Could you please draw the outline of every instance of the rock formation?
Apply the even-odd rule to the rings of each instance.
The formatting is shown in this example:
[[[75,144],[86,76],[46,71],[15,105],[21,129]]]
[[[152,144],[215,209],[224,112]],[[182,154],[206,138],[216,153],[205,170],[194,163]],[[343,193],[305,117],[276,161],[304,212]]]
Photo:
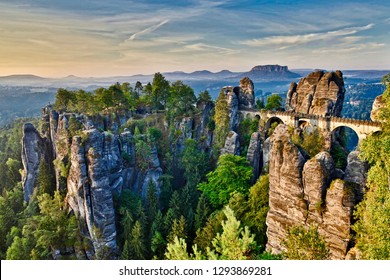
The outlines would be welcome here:
[[[347,162],[347,166],[345,170],[345,174],[344,179],[345,181],[355,183],[357,187],[356,199],[360,202],[363,198],[364,192],[364,188],[366,185],[366,174],[368,170],[368,166],[366,162],[362,161],[359,157],[359,152],[357,151],[353,151],[348,155]]]
[[[228,154],[239,155],[239,146],[240,148],[239,140],[239,136],[236,132],[232,131],[230,131],[227,136],[224,147],[222,148],[221,153],[222,154]]]
[[[253,178],[252,182],[253,184],[258,177],[259,177],[262,165],[262,164],[261,141],[260,143],[261,134],[258,132],[254,132],[251,136],[250,141],[247,152],[247,158],[249,162],[253,169]]]
[[[245,77],[240,80],[239,92],[238,93],[239,109],[249,109],[253,108],[255,104],[254,87],[253,82],[247,77]]]
[[[294,225],[300,225],[305,223],[307,207],[304,197],[304,191],[302,179],[302,172],[305,161],[305,159],[297,147],[290,140],[287,125],[279,125],[275,130],[271,137],[272,144],[272,148],[270,152],[269,193],[269,210],[266,221],[267,227],[267,239],[268,237],[267,249],[275,253],[279,253],[285,249],[282,244],[283,240],[286,236],[288,228]]]
[[[239,114],[239,110],[251,109],[255,106],[254,86],[252,81],[247,77],[245,77],[240,80],[240,86],[235,87],[229,86],[225,86],[223,89],[227,98],[229,109],[230,125],[230,129],[237,132],[238,126],[242,120],[242,116]]]
[[[33,194],[36,183],[40,162],[43,160],[48,164],[50,164],[52,159],[51,154],[51,150],[47,142],[47,138],[42,138],[39,133],[31,123],[26,123],[23,128],[22,149],[22,155],[21,155],[24,171],[22,174],[22,181],[24,193],[24,200],[28,202],[32,194]]]
[[[73,212],[78,219],[81,233],[85,241],[91,243],[84,252],[88,259],[101,258],[103,253],[105,258],[114,258],[117,252],[116,235],[116,222],[114,203],[114,196],[120,194],[124,189],[128,189],[145,200],[150,181],[155,184],[158,197],[161,192],[161,182],[160,178],[163,174],[156,145],[148,142],[151,151],[147,168],[142,170],[137,164],[135,139],[131,132],[126,131],[119,133],[120,128],[131,118],[131,114],[119,112],[108,114],[102,114],[91,117],[81,114],[63,112],[59,113],[46,106],[42,111],[42,130],[39,134],[32,124],[25,124],[22,144],[24,172],[23,183],[25,200],[28,201],[36,186],[39,163],[42,159],[49,163],[54,162],[55,167],[53,172],[56,179],[57,189],[66,194],[66,199],[69,211]],[[190,138],[204,139],[201,143],[203,149],[211,152],[212,134],[208,127],[213,107],[213,103],[197,104],[205,110],[194,117],[186,117],[174,123],[176,134],[175,141],[171,143],[174,154],[178,154],[183,150],[185,139]],[[238,153],[239,144],[233,141],[233,153]],[[161,129],[167,129],[156,114],[156,122],[161,122]]]
[[[379,115],[380,109],[386,105],[383,99],[383,97],[384,96],[380,95],[376,97],[373,103],[370,117],[372,121],[379,121]]]
[[[323,71],[316,71],[301,79],[297,85],[294,81],[290,86],[290,88],[287,94],[286,103],[286,110],[289,110],[306,114],[313,114],[327,116],[341,116],[342,107],[345,91],[342,72],[340,71],[326,73]]]
[[[311,159],[307,159],[297,146],[293,144],[286,125],[278,125],[270,139],[272,144],[269,169],[270,181],[269,203],[270,209],[266,218],[268,240],[267,249],[275,253],[279,253],[286,249],[283,245],[283,241],[286,237],[288,227],[299,226],[309,227],[314,224],[325,239],[330,249],[331,259],[344,259],[350,244],[350,226],[352,222],[352,211],[358,200],[356,196],[360,190],[358,184],[346,182],[338,178],[341,174],[336,169],[332,158],[328,152],[321,152]],[[355,154],[352,154],[350,161],[351,169],[357,170],[355,172],[349,171],[350,174],[358,174],[346,178],[359,178],[359,167],[352,168],[355,163]]]

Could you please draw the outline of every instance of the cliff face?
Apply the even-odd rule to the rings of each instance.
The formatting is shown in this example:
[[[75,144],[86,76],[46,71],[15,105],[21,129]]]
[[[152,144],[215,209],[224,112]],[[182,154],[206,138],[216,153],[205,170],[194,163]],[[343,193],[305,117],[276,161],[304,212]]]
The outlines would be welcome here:
[[[48,107],[43,109],[43,130],[40,134],[31,124],[26,124],[24,128],[23,147],[22,155],[24,167],[23,183],[25,199],[27,202],[35,189],[40,160],[44,160],[49,163],[54,162],[54,170],[57,189],[66,194],[66,200],[69,208],[78,219],[82,236],[90,243],[85,252],[88,259],[103,258],[114,258],[117,252],[116,238],[117,238],[114,196],[120,194],[124,189],[128,189],[145,199],[150,180],[154,183],[159,195],[161,186],[160,178],[163,172],[158,155],[157,147],[151,144],[147,168],[141,168],[137,165],[136,156],[136,138],[128,131],[119,134],[119,128],[124,125],[131,116],[130,114],[115,113],[91,117],[80,114],[68,113],[58,113]],[[212,134],[207,127],[213,107],[210,103],[199,105],[204,109],[202,113],[192,118],[187,117],[174,123],[175,130],[180,132],[174,142],[170,144],[175,154],[183,151],[185,138],[205,138],[201,145],[206,151],[211,150]],[[156,119],[162,116],[155,115]]]
[[[336,170],[333,160],[328,152],[321,152],[311,159],[305,158],[298,147],[293,144],[287,126],[279,124],[271,137],[270,162],[269,166],[270,182],[269,203],[270,209],[267,216],[267,235],[268,239],[267,248],[275,253],[279,253],[286,249],[282,244],[287,235],[287,229],[292,226],[301,226],[308,227],[312,225],[317,226],[319,232],[329,245],[332,259],[345,259],[350,241],[350,226],[352,222],[352,209],[360,200],[356,197],[361,191],[361,186],[352,178],[361,178],[357,176],[338,178],[345,175]],[[352,155],[350,161],[350,168],[358,174],[360,169],[356,167]],[[345,180],[355,182],[350,183]]]
[[[36,184],[40,162],[44,161],[48,164],[52,161],[51,152],[51,148],[46,138],[42,137],[32,124],[26,123],[23,128],[22,149],[22,155],[21,155],[24,171],[22,174],[22,181],[24,192],[24,200],[28,202],[30,198],[34,191]]]
[[[294,81],[290,86],[290,88],[287,94],[286,103],[286,109],[305,114],[313,114],[327,116],[341,116],[342,107],[345,91],[342,72],[340,71],[326,73],[323,71],[316,71],[301,79],[297,85]]]

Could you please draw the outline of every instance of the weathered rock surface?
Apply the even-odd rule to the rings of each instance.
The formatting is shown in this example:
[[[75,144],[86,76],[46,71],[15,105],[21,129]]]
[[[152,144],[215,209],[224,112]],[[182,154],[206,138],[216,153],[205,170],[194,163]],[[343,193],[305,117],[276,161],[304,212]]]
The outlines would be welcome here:
[[[263,154],[262,158],[263,167],[261,168],[265,169],[263,168],[269,169],[269,166],[270,154],[272,146],[272,142],[270,141],[270,137],[268,137],[264,142],[262,146],[262,152]]]
[[[46,138],[42,138],[39,133],[31,123],[26,123],[23,128],[22,149],[22,154],[21,156],[24,169],[22,176],[22,181],[24,193],[24,200],[28,202],[32,194],[33,194],[36,183],[39,167],[40,161],[45,159],[46,163],[50,163],[51,155],[51,151],[48,147]]]
[[[322,223],[322,218],[321,211],[324,206],[325,202],[326,191],[330,184],[334,176],[335,168],[333,160],[331,156],[328,152],[321,152],[305,163],[302,176],[303,176],[303,181],[305,197],[306,202],[308,206],[308,218],[306,222],[311,224],[316,223],[317,225]]]
[[[350,228],[352,221],[352,212],[355,204],[354,189],[340,179],[333,181],[326,195],[326,209],[323,213],[323,222],[319,227],[319,233],[326,238],[325,239],[330,249],[331,259],[343,259],[347,256],[347,251],[350,239]]]
[[[240,148],[239,140],[239,136],[236,132],[232,131],[230,131],[227,136],[224,147],[222,148],[221,153],[224,154],[228,154],[239,155],[239,146]]]
[[[302,172],[304,164],[306,160],[295,145],[290,141],[290,137],[287,125],[278,125],[271,137],[272,147],[270,154],[269,181],[270,179],[269,190],[269,211],[266,218],[268,243],[266,248],[274,253],[280,253],[283,249],[282,242],[286,235],[288,228],[294,225],[304,224],[306,220],[306,216],[307,206],[304,200],[304,191],[302,179]]]
[[[370,117],[372,121],[377,121],[381,120],[379,118],[380,109],[386,105],[383,99],[383,97],[384,96],[380,95],[376,97],[373,103]]]
[[[230,128],[230,130],[235,131],[237,131],[239,123],[240,123],[240,114],[238,113],[239,107],[239,99],[237,93],[237,88],[235,88],[235,92],[232,87],[226,87],[224,88],[227,99],[227,101],[229,108]]]
[[[255,132],[253,133],[252,133],[250,141],[247,152],[247,158],[249,162],[253,169],[253,178],[252,182],[254,183],[256,181],[260,174],[261,162],[262,158],[261,147],[261,141],[260,143],[261,136],[259,132]]]
[[[270,166],[269,170],[270,180],[269,203],[270,209],[266,218],[268,240],[267,249],[275,253],[279,253],[286,249],[283,245],[288,228],[294,226],[303,226],[307,228],[313,225],[317,227],[319,232],[325,239],[330,249],[331,259],[344,259],[350,244],[350,228],[352,221],[352,210],[357,201],[355,195],[358,191],[357,184],[346,182],[336,178],[340,175],[336,168],[332,158],[328,152],[321,152],[311,159],[307,160],[298,147],[292,144],[287,125],[278,125],[270,139],[272,145],[270,156]],[[355,157],[351,155],[351,163]]]
[[[291,85],[286,97],[286,109],[305,114],[313,114],[327,116],[341,116],[342,107],[345,91],[342,72],[340,71],[326,73],[323,71],[316,71],[301,79],[297,85],[294,81]]]
[[[238,93],[239,108],[242,109],[249,109],[253,108],[255,104],[254,87],[253,82],[247,77],[245,77],[240,80],[239,92]]]
[[[356,199],[360,202],[363,198],[364,192],[364,188],[366,185],[366,174],[368,170],[368,166],[366,162],[362,161],[359,157],[359,151],[353,151],[348,155],[347,162],[348,162],[345,171],[344,179],[345,181],[355,183],[357,187],[356,192]]]

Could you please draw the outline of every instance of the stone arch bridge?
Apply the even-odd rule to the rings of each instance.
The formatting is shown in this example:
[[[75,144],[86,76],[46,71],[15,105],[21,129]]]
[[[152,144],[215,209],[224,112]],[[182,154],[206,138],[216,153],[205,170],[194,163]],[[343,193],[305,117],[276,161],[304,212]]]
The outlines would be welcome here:
[[[348,127],[356,133],[359,139],[359,143],[370,134],[381,130],[381,123],[372,121],[352,119],[337,117],[323,116],[310,114],[306,114],[286,111],[254,110],[250,110],[239,110],[244,117],[248,117],[252,119],[256,118],[261,119],[265,126],[264,127],[265,131],[269,130],[270,125],[275,121],[297,128],[304,123],[308,124],[314,128],[318,128],[325,133],[326,137],[324,137],[330,141],[325,145],[330,145],[331,135],[333,131],[339,127]]]

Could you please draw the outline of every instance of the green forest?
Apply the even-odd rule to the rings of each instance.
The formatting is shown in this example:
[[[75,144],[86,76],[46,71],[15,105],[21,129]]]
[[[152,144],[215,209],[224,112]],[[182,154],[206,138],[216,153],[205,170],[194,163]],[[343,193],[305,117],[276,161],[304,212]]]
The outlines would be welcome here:
[[[253,170],[246,157],[220,153],[229,132],[229,112],[226,97],[223,91],[214,102],[206,90],[196,96],[192,88],[180,81],[169,83],[161,73],[156,73],[152,82],[145,85],[138,82],[132,86],[128,83],[115,84],[107,88],[99,88],[92,92],[58,89],[53,108],[59,112],[83,114],[97,119],[102,114],[131,114],[131,118],[119,128],[119,132],[128,131],[134,136],[135,156],[134,164],[138,170],[145,171],[152,165],[152,149],[156,147],[163,172],[160,189],[150,180],[145,197],[126,188],[116,195],[114,201],[117,250],[114,255],[101,247],[92,258],[86,254],[91,244],[81,232],[78,220],[66,203],[67,190],[56,190],[53,168],[59,168],[63,180],[68,176],[70,162],[40,162],[35,190],[28,203],[24,199],[21,179],[23,170],[21,158],[22,148],[23,124],[28,121],[44,131],[43,122],[37,119],[29,120],[20,119],[0,131],[0,258],[13,260],[20,259],[138,259],[168,259],[173,260],[192,259],[235,260],[328,259],[329,248],[316,229],[291,228],[284,243],[287,249],[283,254],[275,255],[266,251],[267,235],[266,217],[268,210],[269,175],[266,166],[257,180],[253,180]],[[362,158],[370,164],[366,193],[362,202],[355,208],[354,215],[356,222],[353,226],[353,238],[364,259],[390,259],[390,197],[389,180],[390,162],[388,156],[390,152],[390,74],[382,80],[386,88],[383,95],[386,105],[381,112],[383,127],[381,132],[367,138],[360,147]],[[212,118],[206,124],[208,131],[213,134],[212,149],[208,149],[205,137],[185,139],[182,149],[176,148],[182,132],[174,125],[177,121],[187,117],[200,118],[199,104],[209,104],[212,109]],[[241,156],[246,154],[252,133],[259,130],[259,120],[244,119],[239,124]],[[295,141],[314,155],[321,149],[318,136],[308,135]],[[83,138],[82,124],[76,118],[69,118],[69,142],[74,135]],[[258,104],[258,109],[281,109],[281,97],[271,95],[265,104]],[[133,162],[129,155],[123,152],[122,157],[129,165]],[[98,237],[101,229],[95,228],[94,233]]]

